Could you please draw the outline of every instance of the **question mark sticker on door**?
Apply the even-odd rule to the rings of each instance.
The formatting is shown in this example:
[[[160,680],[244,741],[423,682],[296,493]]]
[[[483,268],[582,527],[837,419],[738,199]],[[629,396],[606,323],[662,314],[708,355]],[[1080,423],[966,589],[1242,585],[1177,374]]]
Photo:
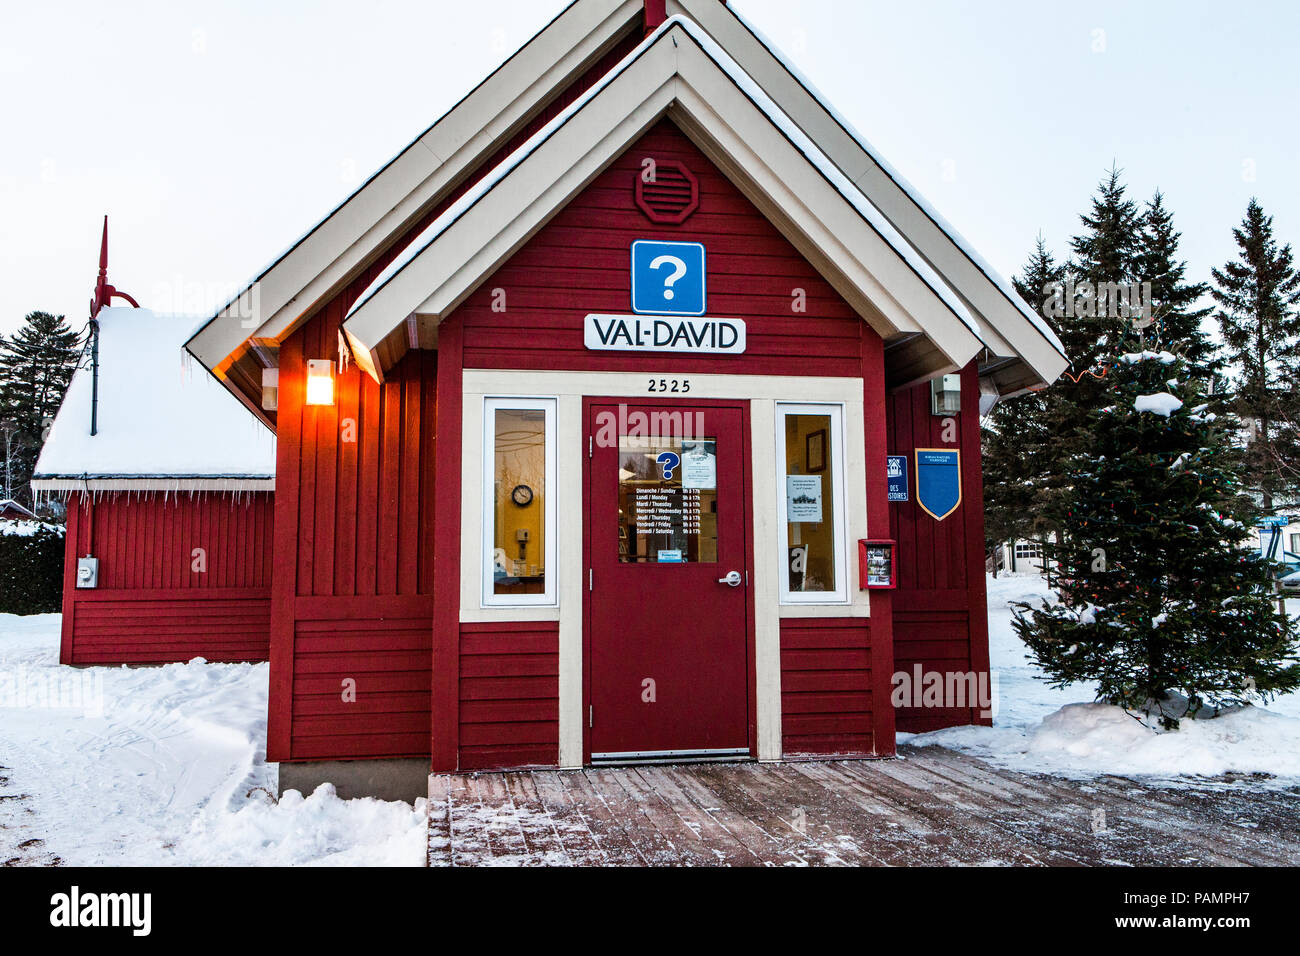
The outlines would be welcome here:
[[[706,296],[705,247],[700,243],[636,240],[631,246],[631,285],[633,311],[638,314],[699,316],[705,314]]]
[[[657,456],[656,461],[662,468],[662,476],[663,480],[668,481],[672,480],[674,472],[680,466],[680,458],[677,454],[670,452],[664,452]]]

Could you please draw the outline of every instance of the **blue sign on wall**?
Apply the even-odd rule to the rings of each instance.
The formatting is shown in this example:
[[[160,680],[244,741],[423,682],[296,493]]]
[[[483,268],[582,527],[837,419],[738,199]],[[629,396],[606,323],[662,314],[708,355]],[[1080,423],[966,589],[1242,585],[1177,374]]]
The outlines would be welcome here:
[[[698,243],[637,240],[631,246],[632,311],[639,314],[678,315],[700,316],[706,311],[705,247]]]
[[[887,459],[887,473],[888,491],[887,500],[891,502],[905,502],[909,500],[908,460],[904,455],[889,455]]]
[[[942,449],[919,449],[915,450],[917,478],[917,503],[925,511],[937,520],[942,520],[955,511],[962,500],[959,451]]]

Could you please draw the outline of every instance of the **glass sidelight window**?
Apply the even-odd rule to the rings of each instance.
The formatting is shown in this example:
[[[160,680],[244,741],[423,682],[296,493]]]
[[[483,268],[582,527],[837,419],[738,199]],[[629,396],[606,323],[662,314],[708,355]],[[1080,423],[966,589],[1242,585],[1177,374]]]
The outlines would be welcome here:
[[[556,401],[551,399],[488,398],[484,408],[484,561],[483,604],[496,606],[555,605],[555,431]]]
[[[841,603],[849,601],[847,582],[847,552],[844,535],[844,478],[842,406],[836,405],[777,404],[777,442],[779,523],[782,554],[780,580],[781,603]]]

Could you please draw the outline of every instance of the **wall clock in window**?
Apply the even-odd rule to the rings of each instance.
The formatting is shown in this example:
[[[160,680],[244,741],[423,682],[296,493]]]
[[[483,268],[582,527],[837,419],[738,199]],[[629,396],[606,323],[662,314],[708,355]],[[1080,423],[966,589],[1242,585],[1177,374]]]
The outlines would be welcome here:
[[[513,502],[518,506],[523,507],[528,505],[532,502],[534,494],[532,488],[525,484],[519,484],[512,490],[511,495]]]

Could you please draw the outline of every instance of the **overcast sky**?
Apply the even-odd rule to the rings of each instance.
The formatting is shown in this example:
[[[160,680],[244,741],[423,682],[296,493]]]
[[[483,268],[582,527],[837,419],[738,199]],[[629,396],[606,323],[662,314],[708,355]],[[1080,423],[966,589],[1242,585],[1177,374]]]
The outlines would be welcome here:
[[[5,2],[0,67],[4,143],[0,159],[0,332],[9,332],[33,309],[65,313],[81,327],[95,276],[101,215],[110,214],[110,280],[158,311],[202,311],[258,272],[563,8],[563,0],[307,2]],[[1162,189],[1184,235],[1184,254],[1197,278],[1235,254],[1230,233],[1252,195],[1258,196],[1283,239],[1300,245],[1299,2],[1136,2],[767,0],[732,2],[794,60],[837,108],[1003,273],[1017,272],[1039,231],[1061,255],[1098,180],[1115,161],[1138,199]]]

